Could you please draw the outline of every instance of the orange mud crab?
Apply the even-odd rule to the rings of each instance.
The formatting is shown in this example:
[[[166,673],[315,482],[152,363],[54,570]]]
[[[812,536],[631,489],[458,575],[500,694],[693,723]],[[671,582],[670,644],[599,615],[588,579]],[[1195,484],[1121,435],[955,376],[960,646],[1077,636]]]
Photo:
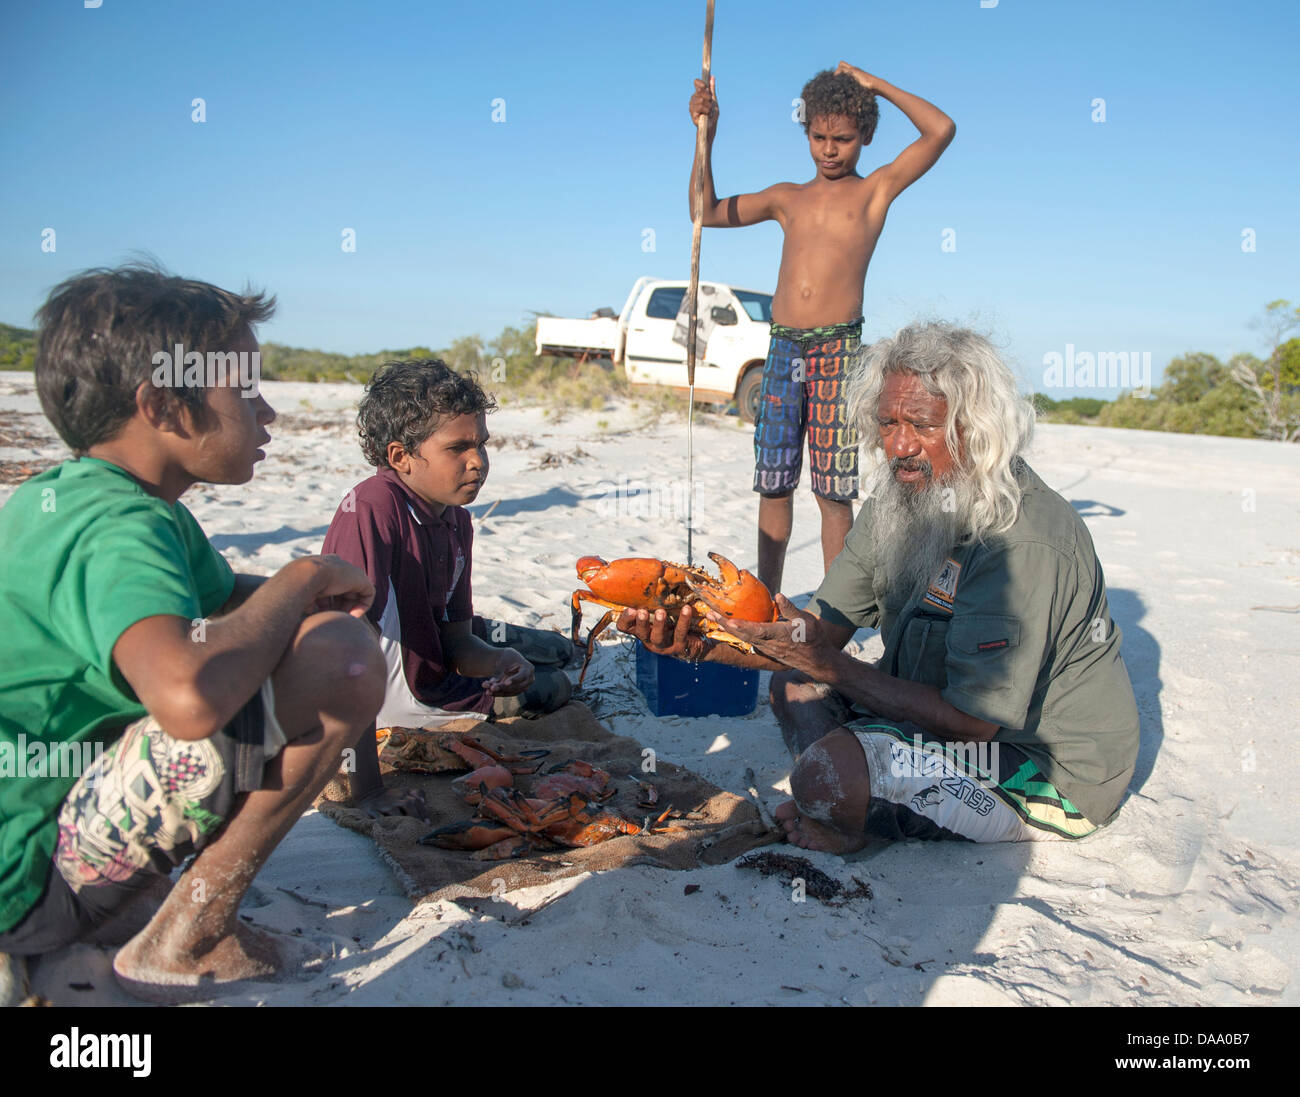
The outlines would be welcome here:
[[[592,846],[616,837],[653,831],[672,811],[665,811],[648,829],[631,822],[616,813],[600,809],[578,791],[549,800],[526,797],[516,788],[485,788],[481,789],[477,805],[479,817],[440,827],[419,839],[421,843],[446,849],[472,851],[477,860],[502,860],[558,846],[575,848]]]
[[[589,589],[577,589],[571,597],[573,643],[578,646],[584,601],[595,603],[608,609],[589,634],[579,682],[581,686],[594,651],[595,642],[614,617],[626,609],[666,610],[670,625],[674,625],[682,607],[692,606],[692,630],[750,653],[753,647],[704,618],[704,606],[726,616],[763,623],[776,621],[780,615],[768,589],[760,580],[718,553],[707,554],[718,567],[721,579],[717,581],[703,568],[675,564],[652,558],[623,558],[608,562],[597,556],[584,556],[577,561],[576,572]]]
[[[517,788],[507,785],[490,786],[485,782],[464,794],[467,802],[477,807],[477,817],[441,826],[420,839],[420,843],[446,849],[472,852],[476,860],[501,860],[556,847],[587,847],[624,835],[659,832],[660,826],[673,812],[671,806],[652,822],[648,818],[639,826],[616,812],[598,806],[615,792],[608,787],[609,773],[577,760],[556,767],[534,785],[532,796],[526,796]]]
[[[446,849],[471,852],[476,860],[502,860],[538,850],[590,846],[619,836],[661,832],[664,820],[675,813],[671,806],[656,818],[638,825],[602,805],[615,794],[610,773],[578,758],[552,765],[544,775],[538,773],[549,750],[527,750],[506,754],[462,733],[420,728],[378,728],[376,738],[383,746],[382,757],[400,770],[425,774],[467,771],[452,782],[453,789],[477,811],[476,817],[442,826],[419,839],[420,843]],[[658,795],[651,785],[638,780],[638,807],[657,807]],[[530,796],[513,786],[516,776],[529,777]]]

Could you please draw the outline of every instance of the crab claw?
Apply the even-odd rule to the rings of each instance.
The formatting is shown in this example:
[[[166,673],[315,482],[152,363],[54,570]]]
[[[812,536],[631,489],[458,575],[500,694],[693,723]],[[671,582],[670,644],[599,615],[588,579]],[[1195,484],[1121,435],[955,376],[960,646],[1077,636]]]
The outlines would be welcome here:
[[[583,556],[576,562],[576,570],[578,575],[584,582],[589,583],[591,578],[603,568],[607,567],[607,561],[598,556]]]
[[[692,592],[713,610],[723,615],[743,620],[768,623],[778,619],[778,611],[767,587],[750,572],[739,568],[727,558],[711,551],[708,555],[718,567],[722,582],[715,581],[710,577],[698,578],[688,574],[687,582]]]
[[[431,845],[446,849],[469,851],[481,850],[504,840],[515,836],[515,831],[510,827],[487,820],[467,820],[446,825],[428,833],[418,840],[420,844]]]
[[[481,767],[452,781],[452,788],[471,805],[479,804],[484,788],[509,787],[513,782],[513,777],[509,769],[498,764]]]

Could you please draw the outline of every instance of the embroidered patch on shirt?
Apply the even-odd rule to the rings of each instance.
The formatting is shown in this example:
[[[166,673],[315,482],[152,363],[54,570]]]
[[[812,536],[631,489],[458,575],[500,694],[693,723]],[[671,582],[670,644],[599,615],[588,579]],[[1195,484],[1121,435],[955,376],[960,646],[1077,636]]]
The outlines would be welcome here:
[[[961,565],[952,558],[948,558],[939,573],[930,585],[923,599],[924,602],[948,614],[952,614]]]

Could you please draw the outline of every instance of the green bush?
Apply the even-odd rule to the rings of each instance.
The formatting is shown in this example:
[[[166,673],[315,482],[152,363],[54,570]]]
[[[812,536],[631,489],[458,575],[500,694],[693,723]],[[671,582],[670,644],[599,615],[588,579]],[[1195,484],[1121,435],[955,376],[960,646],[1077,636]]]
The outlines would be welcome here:
[[[0,323],[0,369],[9,370],[30,370],[34,368],[36,332]]]
[[[1195,401],[1179,402],[1171,399],[1160,389],[1149,399],[1139,399],[1127,394],[1102,408],[1099,418],[1100,426],[1240,437],[1256,437],[1258,432],[1251,418],[1249,397],[1239,386],[1229,381],[1211,388]]]
[[[1165,429],[1159,422],[1159,411],[1154,401],[1137,399],[1126,393],[1115,401],[1107,404],[1099,413],[1099,422],[1101,426],[1135,429],[1157,430]]]
[[[1095,421],[1102,408],[1106,405],[1106,401],[1094,398],[1076,397],[1058,401],[1039,393],[1034,393],[1030,399],[1041,420],[1052,423],[1077,425],[1089,421]]]
[[[1107,402],[1100,399],[1077,397],[1058,402],[1055,411],[1064,412],[1083,418],[1096,418]]]

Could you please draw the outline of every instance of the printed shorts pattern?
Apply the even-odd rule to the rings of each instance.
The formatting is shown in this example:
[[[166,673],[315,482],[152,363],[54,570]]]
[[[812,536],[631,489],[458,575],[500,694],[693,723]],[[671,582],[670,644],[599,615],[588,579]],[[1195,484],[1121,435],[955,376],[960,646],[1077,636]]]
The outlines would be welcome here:
[[[147,716],[129,725],[118,740],[81,776],[60,809],[54,866],[73,891],[116,885],[138,886],[141,876],[169,871],[204,846],[230,813],[236,796],[261,786],[265,761],[263,722],[263,693],[255,694],[224,730],[206,739],[182,740],[166,735],[153,717]]]
[[[1037,765],[1014,745],[995,742],[961,746],[923,734],[910,723],[905,730],[869,718],[847,724],[862,746],[868,766],[871,802],[868,808],[867,833],[880,838],[964,839],[977,842],[1034,841],[1086,838],[1097,829],[1039,770]]]
[[[859,432],[847,423],[844,395],[844,382],[850,355],[858,348],[862,321],[820,329],[787,329],[775,324],[763,375],[755,431],[755,464],[754,491],[766,495],[784,495],[797,488],[801,473],[804,438],[806,433],[813,493],[834,501],[857,499]]]

